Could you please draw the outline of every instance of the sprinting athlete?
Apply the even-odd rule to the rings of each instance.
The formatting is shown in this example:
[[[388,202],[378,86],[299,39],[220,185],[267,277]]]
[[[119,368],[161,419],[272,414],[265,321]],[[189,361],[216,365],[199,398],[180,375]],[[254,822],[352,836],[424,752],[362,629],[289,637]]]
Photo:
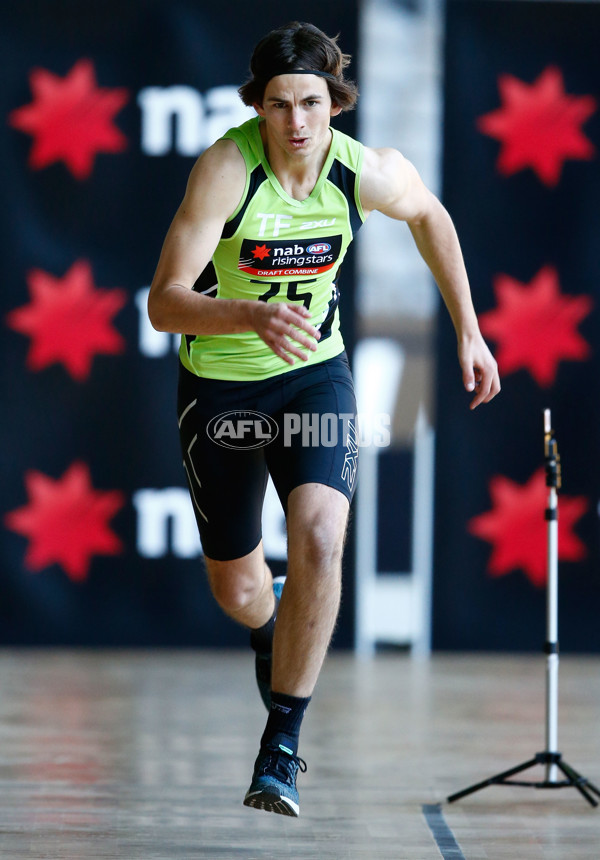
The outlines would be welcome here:
[[[268,34],[253,50],[250,79],[239,89],[243,102],[255,107],[257,117],[230,131],[202,154],[191,171],[185,195],[167,234],[149,296],[149,315],[155,329],[182,334],[178,411],[184,466],[200,533],[211,590],[222,610],[251,631],[259,688],[269,712],[245,805],[294,816],[300,814],[296,777],[304,762],[298,756],[299,731],[330,641],[339,608],[342,554],[350,501],[356,485],[357,454],[354,391],[340,331],[338,271],[354,234],[373,209],[407,224],[437,283],[456,330],[464,387],[474,393],[471,408],[490,401],[500,390],[497,366],[480,333],[456,231],[443,205],[424,185],[414,167],[395,149],[371,149],[330,127],[331,118],[355,105],[358,90],[343,74],[349,60],[334,40],[312,25],[295,22]],[[261,512],[268,473],[272,478],[287,517],[288,561],[286,583],[274,582],[265,560],[261,538]],[[334,415],[338,424],[322,439],[313,431]]]

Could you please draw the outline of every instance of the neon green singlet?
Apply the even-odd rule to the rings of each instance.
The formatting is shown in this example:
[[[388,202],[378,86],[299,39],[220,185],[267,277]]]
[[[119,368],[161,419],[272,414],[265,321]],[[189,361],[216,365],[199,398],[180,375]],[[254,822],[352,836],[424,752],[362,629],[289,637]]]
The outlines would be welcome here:
[[[337,273],[354,234],[366,219],[358,197],[363,148],[359,142],[334,129],[329,153],[315,187],[307,199],[299,201],[289,196],[280,185],[265,157],[259,126],[260,118],[256,117],[239,127],[231,129],[223,136],[235,142],[245,160],[247,168],[246,187],[238,208],[226,223],[212,261],[218,285],[216,295],[219,299],[246,299],[303,303],[311,312],[310,322],[322,333],[315,352],[309,351],[307,362],[297,360],[292,367],[274,354],[255,332],[182,337],[180,358],[186,368],[199,376],[216,379],[245,381],[263,379],[323,361],[342,353],[344,346],[339,327]]]

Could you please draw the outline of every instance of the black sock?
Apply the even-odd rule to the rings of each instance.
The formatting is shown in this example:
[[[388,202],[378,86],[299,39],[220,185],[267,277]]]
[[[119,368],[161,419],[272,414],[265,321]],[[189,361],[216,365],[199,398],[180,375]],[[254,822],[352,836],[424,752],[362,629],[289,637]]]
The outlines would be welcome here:
[[[303,718],[311,697],[302,698],[275,692],[271,692],[271,708],[263,735],[261,739],[261,748],[269,746],[282,746],[293,755],[297,755],[300,729]]]
[[[250,630],[250,644],[253,650],[259,653],[270,653],[272,648],[274,629],[279,603],[279,597],[275,596],[275,604],[273,613],[270,619],[261,627]]]

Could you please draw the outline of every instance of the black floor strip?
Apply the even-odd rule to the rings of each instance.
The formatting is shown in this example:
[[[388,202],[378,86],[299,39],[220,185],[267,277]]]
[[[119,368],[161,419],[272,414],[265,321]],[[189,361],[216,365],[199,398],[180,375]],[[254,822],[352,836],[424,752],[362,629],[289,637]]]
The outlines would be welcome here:
[[[447,824],[443,815],[440,804],[425,805],[422,808],[423,814],[430,830],[436,842],[438,848],[444,860],[466,860],[451,830]]]

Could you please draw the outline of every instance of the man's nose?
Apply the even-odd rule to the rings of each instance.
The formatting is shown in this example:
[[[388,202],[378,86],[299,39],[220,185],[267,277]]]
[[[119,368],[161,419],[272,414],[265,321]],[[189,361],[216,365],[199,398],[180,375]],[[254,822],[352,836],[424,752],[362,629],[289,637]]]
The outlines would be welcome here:
[[[300,108],[292,108],[289,117],[289,121],[290,129],[294,131],[298,130],[302,128],[304,123],[304,120],[302,112]]]

